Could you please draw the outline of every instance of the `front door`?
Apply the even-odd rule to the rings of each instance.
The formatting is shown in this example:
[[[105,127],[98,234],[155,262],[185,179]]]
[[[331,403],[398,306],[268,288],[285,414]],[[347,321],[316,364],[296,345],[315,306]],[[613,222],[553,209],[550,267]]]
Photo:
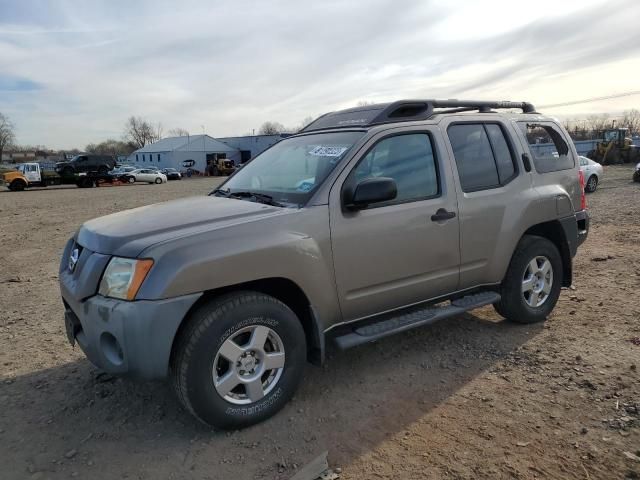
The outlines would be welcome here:
[[[459,228],[455,192],[452,181],[452,171],[448,163],[440,160],[433,141],[438,132],[410,131],[373,139],[365,154],[353,161],[348,169],[333,187],[330,198],[331,217],[331,237],[337,288],[344,321],[350,321],[433,298],[457,290],[459,277]],[[396,199],[380,204],[373,204],[362,210],[350,211],[341,206],[342,190],[372,176],[393,178],[398,186]]]

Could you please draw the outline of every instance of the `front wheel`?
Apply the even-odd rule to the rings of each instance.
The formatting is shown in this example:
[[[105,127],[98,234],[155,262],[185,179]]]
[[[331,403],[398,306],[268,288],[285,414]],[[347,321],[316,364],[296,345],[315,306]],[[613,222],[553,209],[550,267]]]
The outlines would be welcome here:
[[[591,193],[595,192],[598,184],[598,179],[596,175],[591,175],[588,180],[585,186],[585,192],[590,193]]]
[[[155,183],[158,184],[159,184],[163,183],[161,177],[160,179],[159,177],[155,179]]]
[[[557,248],[553,243],[546,238],[532,235],[527,235],[519,242],[501,286],[501,300],[495,306],[496,311],[508,320],[519,323],[533,323],[544,321],[556,305],[560,292],[563,275],[562,260]]]
[[[21,180],[17,179],[19,180],[15,180],[10,183],[9,188],[12,191],[23,191],[26,187],[27,186],[25,182]]]
[[[177,339],[172,356],[171,366],[174,389],[183,406],[202,422],[220,429],[237,429],[246,427],[266,419],[278,412],[293,395],[302,377],[306,355],[305,335],[300,322],[292,310],[275,298],[258,292],[245,291],[227,295],[210,301],[197,310]]]

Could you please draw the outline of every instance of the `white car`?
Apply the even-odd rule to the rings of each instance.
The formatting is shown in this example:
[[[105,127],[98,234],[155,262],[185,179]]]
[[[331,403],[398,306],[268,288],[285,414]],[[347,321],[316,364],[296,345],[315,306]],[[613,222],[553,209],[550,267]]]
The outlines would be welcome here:
[[[603,167],[598,163],[588,158],[583,156],[579,156],[580,169],[583,173],[585,181],[585,192],[591,193],[595,191],[603,174]]]
[[[157,170],[153,169],[137,169],[130,172],[127,172],[126,175],[130,183],[136,182],[143,182],[154,183],[159,184],[167,182],[167,176]]]

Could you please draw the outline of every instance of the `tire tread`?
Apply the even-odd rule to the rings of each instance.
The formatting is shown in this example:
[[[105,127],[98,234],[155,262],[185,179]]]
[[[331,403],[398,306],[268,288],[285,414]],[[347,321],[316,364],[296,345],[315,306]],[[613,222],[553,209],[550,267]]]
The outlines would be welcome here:
[[[288,308],[285,304],[271,296],[257,292],[235,292],[218,297],[200,306],[192,315],[184,329],[179,333],[171,361],[170,370],[171,382],[177,397],[185,409],[206,426],[209,424],[197,414],[190,401],[187,393],[189,388],[187,372],[190,360],[196,345],[209,326],[224,317],[229,311],[246,303],[272,303]]]

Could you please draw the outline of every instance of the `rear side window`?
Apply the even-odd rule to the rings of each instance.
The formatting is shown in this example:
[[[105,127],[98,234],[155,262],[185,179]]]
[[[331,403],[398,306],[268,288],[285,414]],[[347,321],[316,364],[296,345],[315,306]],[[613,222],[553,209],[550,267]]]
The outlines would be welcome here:
[[[568,145],[557,127],[550,123],[540,123],[518,122],[521,130],[527,140],[535,168],[538,173],[546,173],[569,169],[573,168],[575,164]]]
[[[470,192],[498,187],[507,183],[516,175],[516,171],[512,152],[501,127],[497,124],[453,124],[448,129],[448,135],[452,146],[462,188],[464,192]]]

